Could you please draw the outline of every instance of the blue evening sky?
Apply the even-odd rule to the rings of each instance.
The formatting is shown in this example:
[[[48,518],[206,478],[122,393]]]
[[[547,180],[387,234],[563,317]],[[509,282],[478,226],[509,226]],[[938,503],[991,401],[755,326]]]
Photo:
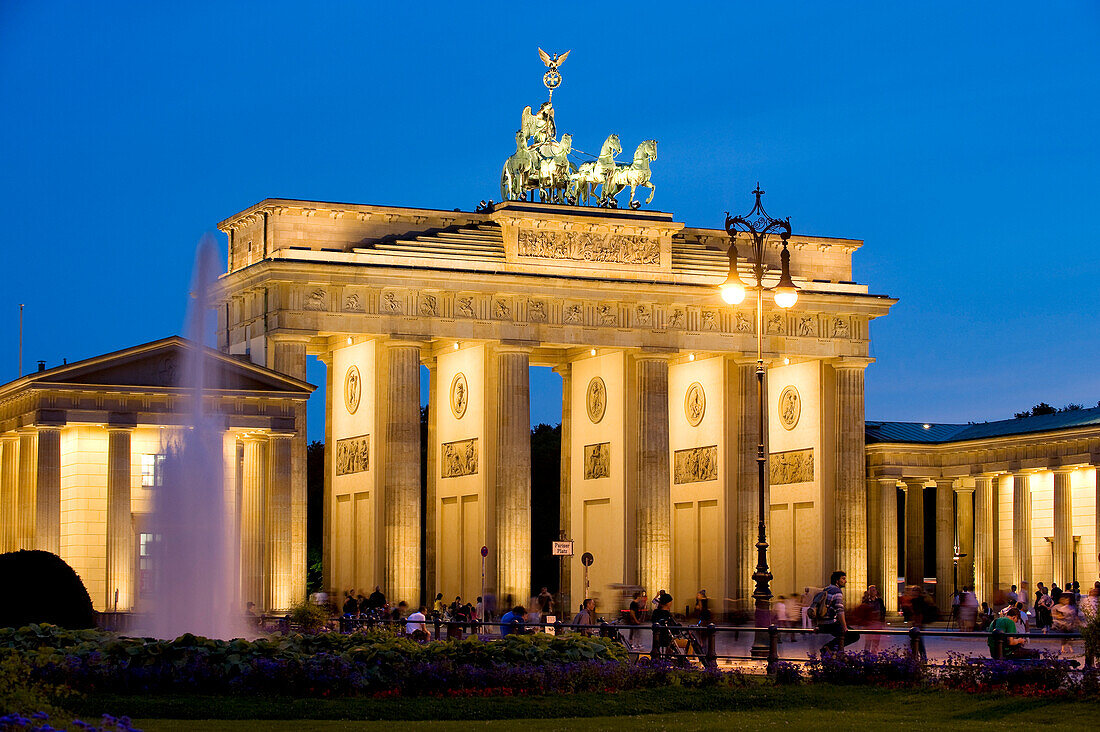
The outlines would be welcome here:
[[[24,370],[107,352],[181,331],[195,244],[216,222],[268,196],[471,210],[483,198],[497,197],[500,166],[513,150],[520,109],[545,99],[536,45],[558,52],[573,48],[555,104],[559,126],[580,149],[595,150],[610,131],[630,150],[645,137],[660,140],[654,206],[690,225],[720,227],[725,210],[746,211],[758,179],[772,215],[790,216],[797,232],[865,239],[855,261],[855,279],[901,302],[872,328],[874,364],[867,374],[867,418],[959,422],[1004,418],[1037,402],[1095,404],[1100,397],[1100,252],[1092,229],[1100,188],[1100,5],[1093,2],[1012,3],[435,3],[135,3],[0,1],[0,192],[4,273],[0,299],[0,376],[16,377],[18,303],[27,304]],[[557,376],[534,371],[533,421],[557,422],[561,415]],[[311,437],[323,436],[321,392],[310,405]],[[325,369],[314,362],[308,375],[322,385]]]

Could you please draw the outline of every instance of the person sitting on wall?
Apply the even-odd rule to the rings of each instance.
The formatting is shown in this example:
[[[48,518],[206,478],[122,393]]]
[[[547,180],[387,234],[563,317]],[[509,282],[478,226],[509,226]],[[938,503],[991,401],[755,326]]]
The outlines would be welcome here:
[[[418,611],[408,616],[406,624],[406,634],[414,640],[418,642],[426,642],[430,639],[426,626],[426,606],[419,606]]]
[[[999,660],[1004,659],[1014,660],[1038,658],[1039,652],[1025,647],[1026,638],[1016,636],[1018,629],[1017,624],[1020,619],[1020,610],[1016,607],[1010,606],[1005,613],[994,620],[989,627],[990,636],[988,642],[991,658]],[[1001,634],[1012,634],[1010,635],[1001,635],[994,632],[999,630]]]
[[[515,606],[512,610],[505,614],[501,619],[501,636],[504,637],[512,633],[521,634],[525,634],[525,624],[524,617],[526,613],[526,609],[522,606]]]

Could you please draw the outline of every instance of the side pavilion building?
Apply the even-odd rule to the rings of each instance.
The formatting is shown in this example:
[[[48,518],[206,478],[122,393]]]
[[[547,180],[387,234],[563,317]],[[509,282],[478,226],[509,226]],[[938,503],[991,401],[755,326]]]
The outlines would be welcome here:
[[[268,198],[220,223],[229,240],[228,272],[220,279],[218,348],[301,380],[310,354],[326,363],[325,585],[333,592],[382,586],[393,601],[435,596],[473,598],[484,591],[523,602],[531,595],[531,555],[551,548],[532,546],[530,495],[530,367],[551,367],[562,376],[561,531],[575,546],[564,567],[566,594],[602,593],[625,584],[672,591],[679,605],[705,586],[710,596],[737,601],[750,596],[757,514],[754,305],[726,306],[717,295],[727,267],[725,230],[686,227],[669,213],[507,202],[476,213]],[[867,566],[863,389],[871,320],[885,315],[895,300],[874,293],[853,278],[852,257],[861,241],[794,235],[790,268],[801,295],[792,312],[764,305],[764,356],[768,363],[770,560],[777,595],[816,585],[836,566],[848,568],[854,588],[865,586]],[[426,367],[429,402],[426,499],[421,502],[419,425],[422,366]],[[291,448],[295,480],[304,473],[304,432]],[[779,239],[768,244],[769,279],[778,277]],[[578,559],[586,551],[596,560],[585,574]]]
[[[189,425],[191,390],[180,380],[196,344],[176,336],[40,371],[0,386],[0,552],[35,549],[56,553],[81,576],[96,611],[139,611],[154,589],[150,553],[156,532],[151,516],[163,478],[163,462]],[[306,434],[302,411],[313,387],[307,383],[210,349],[204,349],[205,382],[204,409],[224,424],[223,449],[225,508],[231,548],[240,550],[240,599],[268,610],[283,609],[305,594],[305,485],[291,484],[289,445],[296,434]],[[299,551],[304,561],[293,565],[290,558]]]
[[[958,561],[957,586],[974,586],[978,598],[993,603],[1000,592],[1015,584],[1030,604],[1037,583],[1065,585],[1076,580],[1086,589],[1100,574],[1097,540],[1100,529],[1100,407],[1031,417],[974,424],[867,422],[867,495],[869,520],[870,577],[886,588],[903,585],[936,586],[935,596],[943,609],[949,608],[955,579],[954,552],[965,554]],[[885,592],[888,609],[896,609],[897,593]]]

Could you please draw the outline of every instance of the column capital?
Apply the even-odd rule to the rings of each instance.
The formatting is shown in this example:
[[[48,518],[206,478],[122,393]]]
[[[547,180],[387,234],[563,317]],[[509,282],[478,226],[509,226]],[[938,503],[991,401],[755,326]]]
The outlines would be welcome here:
[[[310,334],[290,333],[274,331],[266,335],[267,340],[273,343],[298,343],[307,344],[311,342],[313,338]]]
[[[1054,467],[1049,469],[1056,475],[1067,475],[1073,472],[1079,468],[1072,466],[1068,467],[1063,466]]]
[[[832,359],[827,362],[836,370],[865,370],[875,359],[867,357],[844,356]]]
[[[933,479],[937,487],[953,488],[957,480],[954,478],[943,478],[939,478]]]
[[[957,494],[970,494],[975,492],[977,486],[972,486],[964,484],[960,482],[958,486],[954,489]]]
[[[530,354],[540,343],[540,341],[516,339],[503,339],[492,345],[492,350],[494,354],[509,353],[515,353]]]
[[[929,480],[925,478],[902,478],[901,481],[906,491],[918,488],[924,489]]]
[[[428,341],[417,337],[399,334],[391,334],[390,337],[382,341],[381,344],[385,349],[402,348],[416,348],[419,352],[428,345]]]

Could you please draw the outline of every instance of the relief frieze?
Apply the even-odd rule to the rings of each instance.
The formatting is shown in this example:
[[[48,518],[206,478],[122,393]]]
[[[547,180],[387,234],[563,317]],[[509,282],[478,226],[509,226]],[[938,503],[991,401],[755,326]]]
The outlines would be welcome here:
[[[810,482],[814,480],[814,457],[812,448],[805,449],[771,453],[769,461],[769,484],[774,485],[781,485],[797,483]]]
[[[365,472],[369,469],[369,434],[336,440],[336,476]]]
[[[660,261],[659,239],[642,236],[568,231],[552,232],[521,229],[518,233],[518,255],[537,258],[632,264],[645,264],[658,265]]]
[[[446,478],[459,477],[478,473],[478,454],[477,437],[465,440],[457,441],[442,444],[441,477]]]
[[[674,484],[681,484],[708,481],[717,479],[718,458],[716,445],[678,450],[674,453]]]

